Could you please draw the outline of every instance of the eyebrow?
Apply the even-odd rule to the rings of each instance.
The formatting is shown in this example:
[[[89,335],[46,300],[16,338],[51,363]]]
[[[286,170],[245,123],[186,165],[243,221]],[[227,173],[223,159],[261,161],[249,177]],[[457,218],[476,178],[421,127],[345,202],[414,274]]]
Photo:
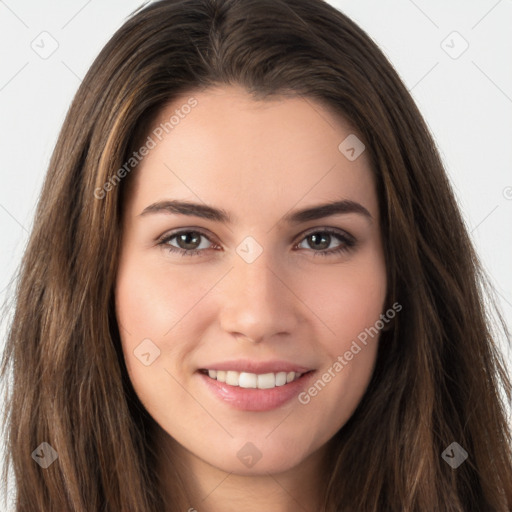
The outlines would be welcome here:
[[[233,218],[226,210],[202,204],[185,201],[171,200],[162,200],[154,203],[146,207],[139,215],[142,216],[154,213],[162,213],[195,216],[209,220],[229,224],[233,224]],[[281,221],[290,224],[296,224],[319,219],[338,214],[347,214],[354,213],[359,214],[371,221],[373,220],[372,216],[368,210],[361,204],[351,200],[341,200],[321,204],[293,211],[283,216]]]

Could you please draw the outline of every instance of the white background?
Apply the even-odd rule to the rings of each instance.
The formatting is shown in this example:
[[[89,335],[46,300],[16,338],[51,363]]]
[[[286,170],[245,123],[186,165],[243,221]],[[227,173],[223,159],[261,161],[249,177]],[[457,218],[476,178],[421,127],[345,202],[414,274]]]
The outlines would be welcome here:
[[[512,0],[332,0],[331,4],[343,11],[364,29],[377,43],[395,67],[420,108],[436,140],[459,201],[466,223],[485,267],[496,289],[507,324],[512,327],[512,33]],[[45,0],[0,0],[0,302],[12,291],[8,285],[19,262],[26,242],[42,181],[63,119],[80,82],[97,54],[130,13],[141,5],[141,0]],[[44,60],[31,47],[42,44],[42,37],[48,51],[54,39],[59,48]],[[451,58],[464,48],[462,37],[470,46],[457,58]],[[5,330],[0,330],[0,348],[4,344]]]

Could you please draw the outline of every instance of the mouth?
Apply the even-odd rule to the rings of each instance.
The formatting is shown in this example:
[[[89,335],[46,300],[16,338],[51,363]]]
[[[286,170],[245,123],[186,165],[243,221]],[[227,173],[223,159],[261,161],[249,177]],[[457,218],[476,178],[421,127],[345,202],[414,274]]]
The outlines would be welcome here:
[[[213,380],[230,386],[248,389],[258,389],[263,390],[286,386],[286,385],[296,381],[313,372],[315,370],[311,370],[304,372],[297,372],[293,371],[285,372],[270,372],[261,374],[246,372],[241,372],[230,370],[200,369],[199,372]]]
[[[242,411],[259,412],[271,411],[291,402],[298,394],[310,385],[311,381],[314,377],[316,370],[309,370],[305,368],[295,368],[302,371],[284,371],[261,373],[240,372],[231,370],[200,369],[195,372],[200,378],[207,393],[214,396],[229,407]]]

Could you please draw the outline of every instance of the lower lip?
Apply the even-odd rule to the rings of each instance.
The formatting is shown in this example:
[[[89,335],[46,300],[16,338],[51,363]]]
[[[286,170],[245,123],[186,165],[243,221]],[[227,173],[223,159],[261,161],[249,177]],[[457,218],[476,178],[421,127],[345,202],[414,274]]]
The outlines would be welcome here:
[[[277,386],[270,389],[262,389],[244,388],[223,383],[211,378],[204,373],[198,372],[204,383],[213,394],[230,405],[240,410],[247,411],[268,411],[280,407],[300,393],[308,384],[315,372],[311,371],[302,375],[299,379],[281,386]]]

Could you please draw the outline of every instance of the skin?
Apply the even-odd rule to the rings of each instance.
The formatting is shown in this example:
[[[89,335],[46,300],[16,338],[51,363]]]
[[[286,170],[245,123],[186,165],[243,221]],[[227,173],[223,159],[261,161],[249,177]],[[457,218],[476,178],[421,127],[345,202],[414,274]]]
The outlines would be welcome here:
[[[165,456],[172,448],[188,471],[187,486],[192,506],[200,512],[270,510],[317,510],[325,482],[324,461],[329,452],[329,440],[347,422],[363,396],[374,368],[379,337],[372,339],[306,406],[295,398],[280,407],[266,412],[240,411],[219,400],[206,387],[196,370],[209,362],[241,358],[261,360],[282,359],[315,369],[320,379],[366,327],[373,326],[385,309],[386,273],[378,215],[378,201],[367,152],[350,162],[337,147],[354,130],[342,119],[313,100],[299,97],[256,101],[241,87],[227,86],[203,90],[193,95],[199,103],[144,158],[132,175],[123,213],[122,245],[116,287],[116,309],[126,364],[135,392],[158,425],[162,450],[161,475],[172,477]],[[149,204],[170,199],[185,200],[224,209],[235,219],[231,225],[203,218],[161,212],[140,214]],[[338,200],[351,200],[365,207],[372,217],[352,212],[294,224],[285,223],[282,216],[301,208]],[[159,245],[159,238],[177,229],[199,230],[205,235],[194,245],[204,252],[190,257],[169,252],[165,247],[191,248],[176,238]],[[317,253],[347,244],[333,236],[317,249],[309,235],[321,235],[326,227],[348,233],[357,240],[354,248],[323,257]],[[147,337],[160,349],[160,356],[147,367],[133,354],[136,347]],[[235,251],[246,236],[252,236],[263,249],[259,257],[250,264]],[[249,441],[257,447],[262,457],[251,469],[242,464],[236,453]],[[154,126],[169,119],[176,109],[185,104],[190,94],[177,98],[161,112]]]

